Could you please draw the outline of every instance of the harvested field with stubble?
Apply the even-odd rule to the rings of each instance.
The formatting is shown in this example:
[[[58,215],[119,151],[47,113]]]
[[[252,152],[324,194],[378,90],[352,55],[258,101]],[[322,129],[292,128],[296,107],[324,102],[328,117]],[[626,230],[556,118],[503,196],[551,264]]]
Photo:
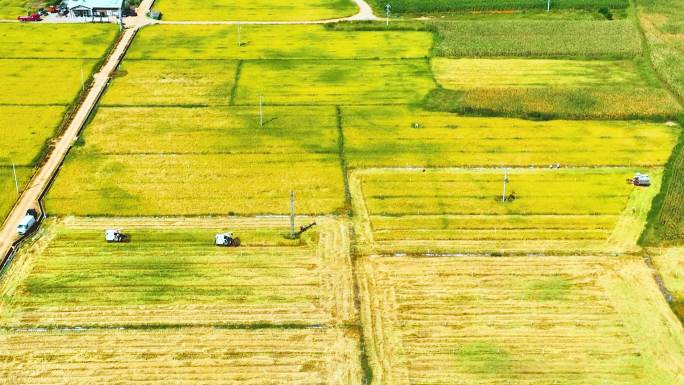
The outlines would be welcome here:
[[[400,170],[380,169],[355,172],[350,182],[355,205],[361,215],[360,232],[371,252],[384,253],[529,253],[533,252],[570,254],[584,252],[601,253],[634,251],[639,234],[645,223],[651,200],[658,190],[660,171],[650,170],[655,182],[649,189],[639,189],[625,183],[625,179],[635,173],[633,169],[592,168],[588,169],[553,170],[508,169],[507,202],[501,203],[504,170],[487,169]]]
[[[359,263],[367,349],[374,371],[373,383],[386,385],[409,384],[531,385],[544,384],[587,385],[622,384],[639,385],[668,385],[681,383],[684,379],[682,326],[671,312],[652,279],[650,271],[639,258],[576,257],[448,258],[371,257]]]
[[[297,240],[286,239],[288,221],[287,217],[253,218],[88,218],[68,217],[49,220],[30,244],[19,253],[0,283],[0,344],[3,348],[0,370],[1,384],[114,384],[134,382],[141,384],[243,384],[360,385],[362,380],[357,309],[354,305],[348,222],[324,218],[298,218],[297,226],[315,220],[318,225]],[[214,233],[233,229],[243,242],[239,248],[219,248],[213,245]],[[129,243],[109,244],[103,240],[103,228],[122,228],[131,237]]]
[[[361,385],[358,361],[358,337],[351,332],[337,329],[275,329],[237,330],[210,328],[183,328],[185,329],[133,330],[46,331],[0,331],[0,345],[4,346],[0,363],[0,383],[16,385],[67,384],[119,384],[123,382],[147,385],[164,383],[184,385],[197,384],[263,385],[280,384],[317,385]]]
[[[2,282],[1,325],[5,327],[109,327],[113,326],[148,327],[156,325],[232,326],[269,325],[332,326],[355,318],[351,297],[351,271],[348,256],[343,253],[348,235],[345,228],[325,219],[320,220],[320,230],[308,233],[300,240],[286,240],[287,221],[280,220],[280,229],[262,225],[259,220],[243,221],[213,221],[215,227],[207,227],[198,219],[174,227],[174,219],[137,221],[128,229],[125,221],[117,221],[131,237],[131,243],[107,244],[103,239],[104,227],[113,225],[112,221],[84,219],[50,222],[37,240],[15,259],[12,269]],[[242,242],[240,249],[218,248],[213,245],[213,235],[226,229],[220,225],[237,230]],[[192,222],[200,228],[187,228]]]

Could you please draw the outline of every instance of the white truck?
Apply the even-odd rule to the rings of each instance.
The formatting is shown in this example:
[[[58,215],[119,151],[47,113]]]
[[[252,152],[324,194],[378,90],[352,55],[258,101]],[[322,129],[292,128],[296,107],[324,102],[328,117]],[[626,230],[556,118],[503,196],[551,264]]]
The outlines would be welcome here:
[[[37,212],[33,209],[29,209],[26,214],[23,218],[19,223],[17,227],[17,231],[19,235],[24,235],[28,233],[35,225],[37,221]]]

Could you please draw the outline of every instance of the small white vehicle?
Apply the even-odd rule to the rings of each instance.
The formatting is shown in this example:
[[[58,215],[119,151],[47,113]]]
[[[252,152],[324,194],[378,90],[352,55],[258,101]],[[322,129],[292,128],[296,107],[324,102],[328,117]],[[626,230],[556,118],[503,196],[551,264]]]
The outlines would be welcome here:
[[[628,183],[629,183],[635,186],[640,186],[644,187],[652,185],[651,184],[650,178],[648,175],[644,174],[637,173],[632,179],[628,179]]]
[[[36,218],[33,214],[29,213],[27,213],[27,215],[22,219],[17,227],[17,231],[19,235],[24,235],[28,233],[34,226],[36,223]]]
[[[234,236],[232,232],[228,232],[226,233],[216,234],[215,239],[215,245],[225,247],[236,247],[240,246],[241,242],[239,238]]]
[[[122,233],[120,230],[108,229],[109,230],[105,230],[105,240],[109,243],[117,243],[124,242],[128,241],[128,237],[127,235]]]

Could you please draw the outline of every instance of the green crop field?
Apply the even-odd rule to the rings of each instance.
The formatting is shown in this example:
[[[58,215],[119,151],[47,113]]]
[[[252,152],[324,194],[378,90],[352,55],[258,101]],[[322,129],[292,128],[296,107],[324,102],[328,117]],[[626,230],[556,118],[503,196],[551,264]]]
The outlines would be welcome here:
[[[437,82],[444,88],[433,91],[426,100],[428,108],[475,115],[485,115],[583,119],[634,119],[669,120],[676,119],[682,108],[666,89],[662,87],[656,76],[644,61],[599,61],[532,59],[454,59],[438,58],[431,61]]]
[[[242,0],[234,1],[222,0],[204,4],[186,0],[180,1],[162,0],[154,4],[156,9],[162,11],[164,19],[173,20],[202,20],[261,21],[309,21],[339,18],[351,16],[359,10],[351,0],[299,0],[294,3],[281,0],[274,1],[258,0]]]
[[[679,98],[680,102],[684,99],[684,46],[682,42],[684,38],[684,31],[681,26],[684,21],[684,4],[677,1],[638,1],[638,16],[648,44],[650,57],[655,68],[661,77]],[[681,243],[684,238],[684,221],[681,216],[684,211],[684,201],[681,197],[684,193],[684,184],[681,179],[684,172],[684,154],[680,145],[669,164],[663,190],[654,203],[654,210],[651,214],[649,223],[643,238],[644,243],[651,244],[664,244]],[[683,121],[681,115],[679,121]]]
[[[482,57],[505,56],[560,57],[608,58],[631,58],[641,53],[642,48],[637,29],[631,20],[601,21],[579,20],[557,20],[552,22],[536,20],[480,21],[454,21],[434,23],[438,34],[436,53],[440,56],[454,56],[458,57],[469,56]]]
[[[557,163],[576,166],[604,165],[619,166],[626,165],[643,166],[664,165],[679,135],[679,128],[663,124],[632,122],[565,121],[535,122],[517,119],[461,117],[446,113],[436,113],[402,107],[342,107],[342,123],[345,135],[345,152],[349,165],[355,168],[384,167],[512,166],[546,166]]]
[[[517,385],[540,384],[588,385],[620,384],[641,385],[663,385],[680,384],[684,372],[682,327],[653,283],[651,272],[638,258],[569,257],[538,257],[489,257],[449,258],[370,257],[361,268],[361,292],[363,305],[366,342],[374,372],[374,384],[506,384]]]
[[[398,0],[390,2],[392,13],[426,14],[449,12],[453,12],[495,10],[501,10],[505,11],[514,10],[546,10],[547,6],[547,2],[543,0],[498,0],[494,1],[480,0],[461,0],[457,1],[441,0]],[[626,0],[561,0],[552,2],[552,6],[554,10],[561,9],[590,9],[597,10],[604,7],[615,9],[627,8],[630,3]],[[387,2],[383,0],[371,0],[370,2],[378,14],[382,14],[385,10]]]
[[[423,171],[392,171],[374,170],[360,173],[353,189],[355,199],[363,201],[361,205],[367,213],[366,236],[373,244],[375,251],[383,253],[394,251],[406,252],[443,250],[451,252],[518,252],[535,250],[546,252],[576,253],[588,250],[595,252],[606,250],[623,252],[634,249],[640,232],[644,225],[651,201],[660,187],[659,172],[650,169],[654,184],[648,188],[635,188],[624,181],[635,174],[635,170],[614,168],[578,169],[552,170],[509,169],[506,196],[506,202],[502,202],[504,170],[482,169],[462,169]]]

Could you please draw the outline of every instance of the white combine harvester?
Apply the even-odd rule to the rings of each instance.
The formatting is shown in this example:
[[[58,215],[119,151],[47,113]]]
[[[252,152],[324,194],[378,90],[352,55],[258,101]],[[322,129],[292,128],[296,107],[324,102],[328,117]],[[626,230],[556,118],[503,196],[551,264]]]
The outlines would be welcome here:
[[[116,243],[127,242],[130,238],[125,234],[120,231],[122,230],[108,229],[106,230],[105,231],[105,238],[106,242],[111,243]]]
[[[644,174],[636,173],[636,174],[633,178],[629,179],[627,179],[627,183],[631,184],[635,186],[646,187],[651,185],[650,177],[648,175]]]
[[[227,233],[216,234],[215,239],[215,245],[223,247],[236,247],[240,246],[241,242],[239,238],[234,236],[233,232],[225,232]]]

